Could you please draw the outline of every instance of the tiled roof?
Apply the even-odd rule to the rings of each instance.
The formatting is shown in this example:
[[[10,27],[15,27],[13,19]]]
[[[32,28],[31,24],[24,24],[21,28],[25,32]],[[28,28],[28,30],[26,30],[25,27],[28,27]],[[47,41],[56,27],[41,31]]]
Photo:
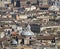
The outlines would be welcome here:
[[[51,40],[55,38],[55,36],[37,36],[37,39],[42,40]]]

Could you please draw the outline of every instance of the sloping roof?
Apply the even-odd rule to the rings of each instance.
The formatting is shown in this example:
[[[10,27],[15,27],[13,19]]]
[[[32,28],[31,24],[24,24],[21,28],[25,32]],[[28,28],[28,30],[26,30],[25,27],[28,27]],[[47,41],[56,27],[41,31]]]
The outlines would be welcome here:
[[[0,18],[0,21],[13,21],[13,19],[9,18]]]
[[[49,8],[51,6],[49,5],[39,5],[39,7],[44,8]]]
[[[51,40],[55,38],[55,36],[37,36],[37,39],[40,40]]]
[[[0,38],[0,42],[7,40],[8,40],[5,36],[4,38]]]
[[[0,29],[0,33],[5,31],[4,30],[4,29]]]
[[[60,26],[60,24],[54,21],[48,21],[46,25],[43,26]]]

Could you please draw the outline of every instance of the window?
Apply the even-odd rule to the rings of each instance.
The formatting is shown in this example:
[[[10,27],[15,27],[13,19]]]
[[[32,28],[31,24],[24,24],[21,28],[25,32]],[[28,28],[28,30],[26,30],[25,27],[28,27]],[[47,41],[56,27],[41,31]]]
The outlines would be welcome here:
[[[40,8],[40,10],[48,10],[48,8]]]
[[[41,3],[44,1],[40,0],[38,1]]]
[[[3,0],[0,0],[1,1]]]
[[[6,0],[5,0],[3,1],[8,1]]]
[[[36,24],[31,24],[31,31],[36,33],[40,33],[40,25]]]
[[[60,0],[57,0],[59,1],[60,1]]]

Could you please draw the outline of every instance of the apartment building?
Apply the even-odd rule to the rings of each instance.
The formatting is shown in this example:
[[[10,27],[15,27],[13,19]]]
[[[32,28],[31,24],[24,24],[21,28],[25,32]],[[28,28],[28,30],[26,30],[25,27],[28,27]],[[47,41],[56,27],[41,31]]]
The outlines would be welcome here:
[[[59,7],[60,9],[60,0],[49,0],[48,3],[50,5],[55,5]]]
[[[26,6],[27,6],[27,2],[30,2],[31,6],[33,4],[37,5],[38,3],[41,7],[41,5],[55,5],[60,6],[60,0],[20,0],[20,3],[21,7]],[[5,5],[3,4],[7,4],[11,3],[11,0],[0,0],[0,7],[4,7]],[[16,2],[15,1],[15,3],[16,3]]]
[[[30,4],[35,4],[36,6],[38,1],[39,3],[40,4],[45,5],[49,3],[47,1],[49,0],[20,0],[21,7],[22,6],[27,6],[28,3],[26,2],[30,2]],[[0,7],[4,7],[4,4],[7,4],[11,2],[11,0],[0,0]]]

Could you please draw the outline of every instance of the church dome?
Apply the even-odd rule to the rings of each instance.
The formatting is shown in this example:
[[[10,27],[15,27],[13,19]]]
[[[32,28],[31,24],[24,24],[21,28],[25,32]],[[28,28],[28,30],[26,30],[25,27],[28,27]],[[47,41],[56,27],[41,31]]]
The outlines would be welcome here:
[[[31,31],[25,31],[22,35],[31,36],[35,34]]]
[[[31,28],[29,24],[27,26],[27,30],[26,30],[21,34],[27,36],[31,36],[35,34],[31,31],[30,27]]]

